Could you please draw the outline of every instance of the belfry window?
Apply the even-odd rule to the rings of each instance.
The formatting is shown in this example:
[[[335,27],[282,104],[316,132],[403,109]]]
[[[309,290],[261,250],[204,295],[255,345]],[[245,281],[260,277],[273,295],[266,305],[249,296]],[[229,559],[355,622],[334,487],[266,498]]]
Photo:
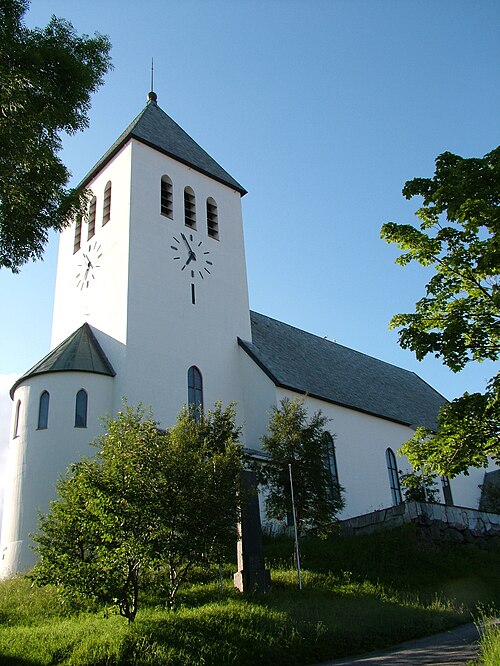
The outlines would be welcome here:
[[[13,437],[15,438],[19,436],[19,426],[20,418],[21,402],[19,399],[16,405],[16,406],[14,422]]]
[[[194,192],[190,187],[186,187],[184,191],[184,207],[185,225],[193,229],[196,229],[196,209],[195,196]]]
[[[103,208],[103,216],[102,223],[103,227],[110,219],[111,215],[111,190],[112,188],[111,181],[108,181],[105,187],[104,193]]]
[[[50,397],[48,391],[44,390],[40,396],[39,405],[38,419],[38,423],[37,427],[39,430],[48,428],[49,404]]]
[[[161,193],[160,200],[161,210],[161,214],[169,218],[173,219],[173,188],[171,179],[167,175],[163,175],[161,179]]]
[[[80,389],[76,395],[75,408],[75,427],[82,428],[87,428],[87,419],[88,397],[87,393],[84,389]]]
[[[392,497],[393,505],[397,505],[402,503],[402,496],[398,471],[395,454],[389,447],[386,451],[386,459],[389,478]]]
[[[207,225],[207,230],[209,236],[215,239],[219,239],[218,218],[218,214],[217,205],[214,199],[210,197],[208,198],[206,203]]]
[[[90,240],[95,234],[96,212],[96,203],[97,201],[95,196],[93,196],[90,202],[89,210],[88,227],[88,234],[87,239]]]
[[[81,215],[77,215],[75,222],[75,226],[74,245],[73,254],[80,250],[81,244],[81,238],[82,220]]]
[[[203,411],[203,389],[202,376],[200,370],[195,366],[191,366],[188,371],[188,405],[194,416],[197,420]]]

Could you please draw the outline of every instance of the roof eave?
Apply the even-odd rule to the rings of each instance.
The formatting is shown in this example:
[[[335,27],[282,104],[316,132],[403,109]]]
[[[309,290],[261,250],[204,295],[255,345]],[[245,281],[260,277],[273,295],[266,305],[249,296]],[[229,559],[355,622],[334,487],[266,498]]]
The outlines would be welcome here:
[[[338,406],[371,416],[379,418],[408,427],[412,427],[409,422],[400,420],[383,414],[361,408],[356,406],[331,399],[322,395],[313,393],[292,385],[281,382],[266,366],[262,361],[251,349],[245,341],[238,338],[238,344],[278,388],[291,391],[297,394],[320,400],[324,402]]]
[[[17,380],[16,381],[11,388],[9,393],[12,400],[14,399],[14,394],[17,389],[23,382],[31,379],[32,377],[45,375],[70,372],[90,374],[106,376],[112,378],[117,375],[113,370],[113,373],[95,370],[75,369],[61,369],[59,370],[45,370],[38,372],[34,372],[30,374],[24,375]]]
[[[78,187],[86,187],[107,165],[128,142],[133,139],[180,163],[181,163],[210,178],[240,193],[242,197],[248,192],[236,182],[232,183],[225,180],[210,173],[172,153],[163,149],[141,137],[136,135],[132,131],[119,142],[113,148],[102,160],[98,161],[91,171],[87,174],[79,184]]]

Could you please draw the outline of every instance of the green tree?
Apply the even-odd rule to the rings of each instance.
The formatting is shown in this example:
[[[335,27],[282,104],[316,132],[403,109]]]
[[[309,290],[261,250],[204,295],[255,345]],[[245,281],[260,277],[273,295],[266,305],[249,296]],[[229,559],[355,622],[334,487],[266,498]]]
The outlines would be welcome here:
[[[399,472],[405,502],[431,502],[435,503],[439,502],[439,492],[436,486],[437,475],[431,472],[421,471],[402,474],[404,473]]]
[[[334,530],[336,523],[336,516],[343,507],[342,489],[332,469],[333,437],[324,429],[329,420],[319,410],[309,418],[303,400],[283,398],[279,407],[274,407],[269,421],[268,430],[269,434],[261,437],[263,450],[271,455],[271,461],[257,467],[259,481],[267,487],[266,512],[269,517],[283,522],[292,511],[290,480],[288,464],[292,464],[293,486],[298,534],[307,532],[321,536],[326,536]]]
[[[8,267],[15,273],[28,259],[41,259],[50,229],[61,230],[77,214],[83,214],[87,200],[86,192],[79,188],[67,189],[70,172],[56,155],[61,148],[61,132],[72,134],[87,127],[91,94],[102,84],[104,75],[110,67],[110,44],[108,38],[98,34],[93,37],[78,36],[70,23],[54,16],[45,28],[29,30],[22,20],[29,6],[29,0],[0,0],[0,267]]]
[[[196,563],[219,561],[228,544],[235,542],[237,517],[236,501],[241,470],[241,449],[237,441],[239,431],[234,425],[234,408],[217,405],[213,411],[195,420],[187,410],[182,411],[176,424],[166,432],[161,432],[150,414],[146,415],[142,407],[134,409],[128,406],[114,419],[106,418],[106,434],[94,441],[100,450],[96,456],[76,463],[69,474],[58,485],[58,499],[52,502],[48,514],[40,517],[40,533],[34,537],[39,558],[32,575],[37,584],[59,584],[65,594],[116,604],[121,615],[133,622],[137,612],[141,585],[145,576],[156,574],[164,588],[168,607],[173,609],[178,589]]]
[[[426,287],[426,295],[416,303],[415,313],[395,314],[389,326],[399,329],[399,343],[403,348],[412,350],[419,360],[432,353],[457,373],[470,361],[498,360],[500,353],[500,208],[500,146],[481,158],[464,158],[447,152],[437,157],[434,178],[415,178],[404,185],[403,194],[408,199],[417,196],[423,196],[423,204],[416,214],[420,221],[419,229],[411,225],[388,223],[383,225],[381,235],[387,242],[396,244],[405,252],[396,260],[402,267],[413,261],[433,269],[433,274]],[[473,467],[486,466],[490,457],[498,461],[500,457],[500,377],[497,373],[490,381],[484,393],[465,394],[442,407],[438,415],[438,428],[435,434],[428,428],[420,427],[402,449],[416,469],[424,469],[452,477]]]

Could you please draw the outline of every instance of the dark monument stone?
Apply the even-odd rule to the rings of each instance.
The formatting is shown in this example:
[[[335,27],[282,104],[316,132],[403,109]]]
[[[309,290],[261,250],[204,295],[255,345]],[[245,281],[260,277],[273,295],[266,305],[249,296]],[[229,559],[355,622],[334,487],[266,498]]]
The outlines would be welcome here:
[[[266,592],[270,587],[270,571],[265,569],[262,542],[262,535],[257,487],[257,480],[255,472],[244,470],[242,477],[242,490],[243,500],[241,510],[241,520],[239,526],[239,537],[237,547],[237,556],[238,572],[234,574],[234,585],[242,592]]]

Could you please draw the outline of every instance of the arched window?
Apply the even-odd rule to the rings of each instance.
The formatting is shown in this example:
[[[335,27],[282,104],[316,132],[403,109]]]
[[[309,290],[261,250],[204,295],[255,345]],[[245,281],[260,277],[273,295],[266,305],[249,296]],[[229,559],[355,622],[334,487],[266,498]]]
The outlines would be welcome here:
[[[95,235],[96,211],[96,202],[97,200],[95,196],[93,196],[90,202],[89,210],[88,227],[88,241]]]
[[[386,451],[386,459],[391,491],[393,504],[397,505],[402,503],[402,496],[398,471],[395,454],[389,447]]]
[[[196,211],[195,196],[194,192],[190,187],[186,187],[184,191],[184,207],[185,225],[193,229],[196,229]]]
[[[218,219],[218,214],[217,205],[214,199],[210,197],[207,200],[206,205],[207,223],[207,227],[208,235],[213,238],[217,239],[219,238]]]
[[[195,366],[191,366],[188,371],[188,403],[189,409],[193,412],[196,419],[199,417],[203,410],[203,389],[202,376],[200,370]]]
[[[82,219],[80,215],[79,214],[76,218],[75,223],[75,227],[74,246],[73,253],[75,253],[80,249],[81,245],[81,237]]]
[[[103,227],[110,219],[111,215],[111,187],[112,189],[111,181],[108,181],[105,187],[104,193],[103,206],[103,216],[102,223]]]
[[[173,188],[171,179],[167,175],[163,175],[161,179],[161,195],[160,199],[161,209],[161,214],[172,219],[173,217]]]
[[[80,389],[76,395],[75,410],[75,427],[82,428],[87,428],[87,417],[88,397],[87,393],[84,389]]]
[[[338,496],[339,492],[339,482],[335,448],[334,440],[332,436],[328,431],[323,434],[325,445],[325,464],[327,471],[329,487],[329,490],[332,496]]]
[[[45,389],[40,396],[39,404],[38,423],[38,429],[48,429],[49,401],[49,394]]]
[[[14,438],[19,436],[19,428],[20,416],[21,402],[19,399],[16,405],[14,423],[13,436]]]
[[[444,502],[446,505],[453,506],[453,500],[450,482],[449,477],[443,476],[441,480],[442,482],[442,487],[444,499]]]

